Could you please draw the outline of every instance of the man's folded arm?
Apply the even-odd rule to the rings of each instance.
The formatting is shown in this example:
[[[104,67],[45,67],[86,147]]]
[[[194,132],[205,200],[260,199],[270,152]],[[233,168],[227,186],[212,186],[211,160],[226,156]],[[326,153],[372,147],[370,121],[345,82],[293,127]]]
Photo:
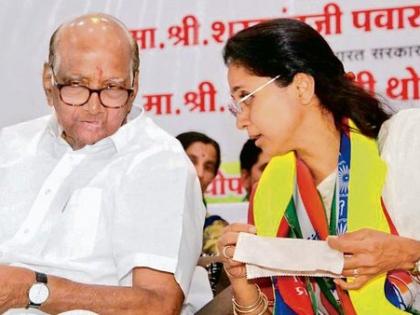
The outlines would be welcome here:
[[[95,312],[99,314],[179,314],[180,312],[184,296],[180,287],[176,281],[173,274],[159,271],[147,268],[135,268],[133,271],[133,283],[132,287],[125,287],[84,284],[72,281],[62,278],[48,275],[48,286],[50,294],[46,302],[42,305],[41,310],[50,314],[55,314],[71,310],[87,310]],[[8,305],[3,311],[9,308],[21,308],[29,304],[27,291],[35,280],[34,272],[28,269],[19,268],[13,267],[1,266],[8,269],[9,278],[18,279],[24,279],[20,288],[16,290],[16,286],[13,284],[5,287],[14,288],[11,293],[0,294],[8,297]],[[16,305],[10,305],[11,302]]]

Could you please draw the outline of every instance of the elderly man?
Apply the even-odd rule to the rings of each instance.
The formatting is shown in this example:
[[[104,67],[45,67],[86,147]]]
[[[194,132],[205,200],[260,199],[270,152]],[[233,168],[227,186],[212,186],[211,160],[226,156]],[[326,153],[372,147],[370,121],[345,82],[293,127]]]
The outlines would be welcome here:
[[[138,88],[138,48],[125,27],[117,20],[107,15],[98,14],[82,16],[59,27],[51,38],[49,61],[44,67],[43,81],[48,103],[54,110],[53,115],[5,128],[0,133],[1,150],[0,157],[0,313],[9,309],[38,308],[47,313],[58,313],[70,310],[83,309],[102,314],[175,314],[180,312],[183,299],[188,291],[193,270],[201,251],[201,235],[205,212],[202,202],[200,187],[192,165],[177,141],[160,129],[141,113],[136,118],[128,119]]]

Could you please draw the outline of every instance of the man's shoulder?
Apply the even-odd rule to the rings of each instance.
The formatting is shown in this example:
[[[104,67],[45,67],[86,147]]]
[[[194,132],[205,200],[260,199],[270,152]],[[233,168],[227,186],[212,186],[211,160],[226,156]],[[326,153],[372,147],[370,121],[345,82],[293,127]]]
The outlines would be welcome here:
[[[113,138],[119,152],[118,157],[119,164],[123,160],[127,164],[128,170],[141,169],[151,171],[158,169],[163,172],[170,170],[176,171],[185,170],[182,172],[194,173],[190,162],[178,140],[156,124],[149,117],[140,117],[140,119],[135,121],[131,121],[133,124]]]
[[[177,139],[155,123],[150,117],[145,117],[145,123],[146,137],[147,137],[152,141],[157,144],[163,144],[166,146],[168,146],[181,149],[182,151],[182,147]]]
[[[147,117],[142,117],[140,121],[134,122],[137,125],[132,127],[133,134],[129,136],[129,140],[126,145],[127,149],[135,149],[139,153],[147,151],[148,152],[171,152],[176,155],[180,155],[185,156],[184,151],[181,145],[177,139],[155,123],[151,118]]]
[[[44,131],[47,125],[51,115],[47,115],[35,119],[19,123],[9,126],[5,127],[0,130],[0,141],[2,144],[3,149],[10,146],[13,147],[17,146],[22,148],[28,143],[34,140],[35,137]]]

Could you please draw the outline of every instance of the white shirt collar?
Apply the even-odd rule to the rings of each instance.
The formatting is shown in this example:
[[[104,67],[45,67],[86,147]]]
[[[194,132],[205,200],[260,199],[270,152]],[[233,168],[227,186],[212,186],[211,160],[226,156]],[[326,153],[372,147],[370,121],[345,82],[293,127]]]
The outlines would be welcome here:
[[[144,108],[133,105],[130,113],[127,118],[127,123],[120,127],[114,134],[109,137],[113,142],[118,152],[127,145],[126,144],[137,134],[133,134],[134,128],[138,133],[138,129],[134,127],[138,124],[143,123],[144,113]]]

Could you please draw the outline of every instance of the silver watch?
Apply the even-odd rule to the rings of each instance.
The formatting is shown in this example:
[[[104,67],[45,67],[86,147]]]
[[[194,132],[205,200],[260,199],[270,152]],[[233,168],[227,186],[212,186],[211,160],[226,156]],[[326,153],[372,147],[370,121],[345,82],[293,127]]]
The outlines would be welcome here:
[[[36,281],[30,288],[28,292],[29,303],[28,304],[26,308],[34,308],[39,309],[43,303],[47,300],[49,296],[48,279],[47,275],[43,273],[35,272],[35,275]]]

